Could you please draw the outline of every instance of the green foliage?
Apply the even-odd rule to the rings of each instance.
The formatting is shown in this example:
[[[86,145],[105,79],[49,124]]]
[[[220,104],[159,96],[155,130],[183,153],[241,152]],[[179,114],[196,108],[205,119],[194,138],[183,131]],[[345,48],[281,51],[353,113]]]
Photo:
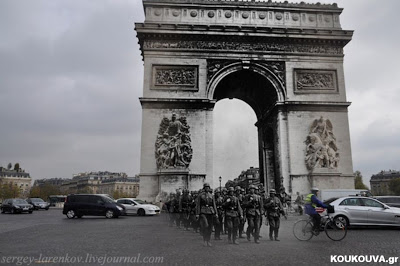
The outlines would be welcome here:
[[[16,185],[9,183],[1,183],[0,186],[0,199],[3,200],[9,198],[16,198],[20,197],[20,190],[17,185]]]
[[[8,170],[11,170],[12,166],[12,164],[10,162],[7,167]]]
[[[391,191],[396,195],[400,196],[400,178],[395,178],[397,179],[392,179],[389,183],[389,187],[390,191]]]
[[[115,190],[111,196],[115,199],[124,198],[130,198],[131,196],[127,193],[122,192],[116,190],[116,192]]]
[[[20,164],[18,163],[17,162],[14,166],[14,170],[18,171],[19,169],[20,171]]]
[[[362,175],[360,171],[357,171],[354,173],[355,177],[355,189],[370,189],[363,183],[362,176]]]
[[[47,201],[49,195],[58,195],[62,194],[59,188],[59,187],[50,184],[46,184],[42,186],[36,186],[31,189],[29,197],[36,198],[41,198],[45,201]]]

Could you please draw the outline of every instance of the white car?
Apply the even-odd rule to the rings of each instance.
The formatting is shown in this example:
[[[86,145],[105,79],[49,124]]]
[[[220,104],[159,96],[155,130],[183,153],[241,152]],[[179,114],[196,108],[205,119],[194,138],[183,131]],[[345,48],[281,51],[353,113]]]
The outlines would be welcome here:
[[[152,215],[156,215],[160,214],[160,209],[157,205],[149,204],[139,199],[133,198],[121,198],[117,200],[117,203],[119,203],[123,205],[126,209],[126,213],[129,214],[136,214],[139,216]]]

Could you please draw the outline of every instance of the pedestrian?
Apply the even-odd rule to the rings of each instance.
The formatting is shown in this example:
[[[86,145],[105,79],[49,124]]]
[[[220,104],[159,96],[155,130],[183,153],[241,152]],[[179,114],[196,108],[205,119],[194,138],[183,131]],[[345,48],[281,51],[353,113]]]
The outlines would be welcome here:
[[[249,190],[250,190],[249,194],[246,195],[244,206],[246,207],[246,216],[248,224],[247,231],[246,229],[247,240],[251,242],[250,235],[253,235],[255,243],[259,244],[259,229],[260,216],[262,212],[262,207],[263,205],[262,200],[260,196],[255,194],[255,189],[257,188],[253,185],[250,185]]]
[[[285,213],[282,204],[280,200],[276,195],[276,193],[275,189],[270,189],[270,196],[266,201],[264,205],[264,207],[267,212],[267,216],[270,228],[269,233],[269,237],[271,241],[275,239],[275,241],[280,241],[278,238],[279,233],[280,221],[280,214],[285,215]]]
[[[211,247],[212,245],[210,241],[212,232],[213,224],[213,218],[218,216],[215,202],[214,197],[211,192],[211,186],[207,183],[203,183],[203,189],[204,191],[200,193],[197,199],[196,218],[200,220],[200,225],[204,243],[202,244],[205,246]]]
[[[215,235],[214,239],[217,240],[221,240],[221,235],[223,227],[224,211],[223,207],[224,199],[221,194],[221,192],[219,188],[218,187],[215,191],[215,200],[217,211],[218,216],[219,217],[215,218],[215,227],[214,225],[215,231]]]
[[[234,195],[235,191],[234,187],[229,187],[228,190],[229,194],[224,203],[223,206],[225,210],[225,218],[227,222],[228,234],[228,242],[231,243],[238,245],[239,243],[237,239],[240,220],[241,219],[243,219],[243,213],[240,204],[239,199]]]

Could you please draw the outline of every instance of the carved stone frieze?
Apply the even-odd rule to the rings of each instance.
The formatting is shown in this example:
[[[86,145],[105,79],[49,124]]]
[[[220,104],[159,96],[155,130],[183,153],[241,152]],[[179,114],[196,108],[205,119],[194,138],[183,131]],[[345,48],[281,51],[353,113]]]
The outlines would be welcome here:
[[[186,117],[181,116],[178,120],[175,113],[173,113],[171,119],[164,117],[161,122],[158,133],[155,145],[155,156],[158,170],[171,168],[173,169],[188,168],[192,158],[193,152],[191,144],[190,128],[187,123]]]
[[[315,119],[312,124],[310,128],[309,134],[305,142],[306,144],[306,152],[305,161],[307,169],[312,172],[316,169],[337,169],[340,157],[336,143],[336,138],[333,133],[333,127],[331,121],[328,119],[324,119],[321,115],[321,119]]]
[[[295,93],[338,93],[336,70],[317,70],[295,69]]]
[[[150,39],[144,41],[143,47],[145,50],[150,49],[174,49],[197,50],[215,50],[238,51],[244,51],[248,52],[255,51],[265,52],[284,53],[301,54],[299,53],[333,55],[343,55],[343,48],[339,46],[335,46],[319,44],[304,44],[292,43],[266,42],[250,43],[252,42],[224,41],[203,41],[187,40],[189,41],[181,40],[148,40]]]
[[[172,87],[192,88],[197,88],[197,76],[198,70],[197,66],[181,66],[157,65],[153,67],[153,88]]]

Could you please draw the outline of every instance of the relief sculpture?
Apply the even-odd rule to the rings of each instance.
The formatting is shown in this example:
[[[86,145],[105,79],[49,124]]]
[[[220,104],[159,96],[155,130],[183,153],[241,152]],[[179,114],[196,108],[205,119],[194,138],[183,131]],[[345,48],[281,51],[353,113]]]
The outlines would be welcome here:
[[[332,73],[298,73],[297,84],[297,89],[301,90],[314,89],[335,89],[335,85],[334,78]]]
[[[316,169],[320,168],[333,169],[337,169],[339,161],[339,156],[338,149],[336,145],[336,139],[333,133],[333,127],[331,122],[329,119],[325,119],[322,117],[319,119],[315,119],[310,128],[310,132],[306,140],[306,153],[305,162],[308,170],[311,172]]]
[[[195,86],[196,84],[196,69],[192,67],[193,68],[170,68],[172,69],[157,68],[155,74],[155,85],[178,85]]]
[[[177,168],[187,168],[191,161],[193,152],[191,146],[191,139],[189,130],[190,128],[187,124],[186,117],[180,117],[178,120],[175,113],[171,116],[171,120],[165,117],[163,119],[160,126],[155,145],[155,154],[157,166],[158,169]]]

